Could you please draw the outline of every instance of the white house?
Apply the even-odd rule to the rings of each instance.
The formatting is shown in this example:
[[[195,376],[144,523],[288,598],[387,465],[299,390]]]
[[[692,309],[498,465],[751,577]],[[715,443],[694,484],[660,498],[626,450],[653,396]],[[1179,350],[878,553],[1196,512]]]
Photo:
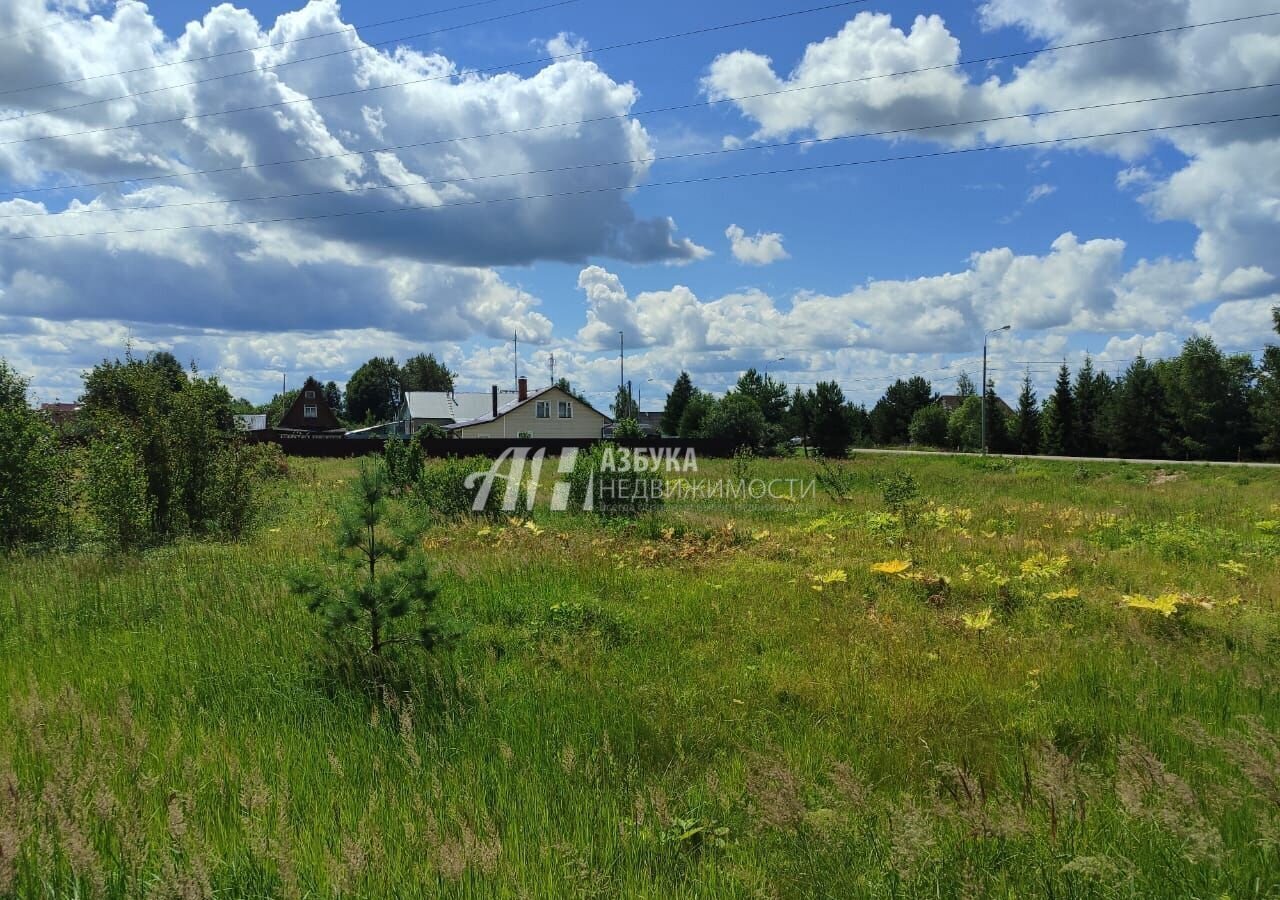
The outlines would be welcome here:
[[[550,387],[529,394],[526,378],[521,378],[516,398],[500,405],[496,386],[490,396],[490,408],[481,415],[445,427],[451,436],[466,438],[563,438],[580,439],[601,438],[603,428],[612,421],[585,402],[557,387]]]

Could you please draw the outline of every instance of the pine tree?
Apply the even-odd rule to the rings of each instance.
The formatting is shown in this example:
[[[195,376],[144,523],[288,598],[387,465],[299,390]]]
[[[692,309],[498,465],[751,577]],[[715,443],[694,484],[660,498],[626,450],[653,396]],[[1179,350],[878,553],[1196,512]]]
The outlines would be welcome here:
[[[734,389],[735,392],[749,397],[755,401],[768,424],[773,425],[781,425],[788,409],[789,401],[786,385],[767,375],[761,375],[756,369],[750,368],[740,377]]]
[[[915,376],[908,380],[899,380],[889,387],[871,412],[871,426],[872,436],[876,443],[881,445],[904,444],[908,442],[910,422],[918,410],[936,401],[930,382],[919,376]]]
[[[805,392],[798,386],[792,395],[787,414],[787,424],[794,437],[800,438],[804,455],[809,456],[809,445],[812,432],[812,394]]]
[[[660,429],[664,435],[675,435],[679,433],[680,423],[686,408],[695,391],[690,375],[683,370],[676,380],[671,391],[667,396],[660,424]]]
[[[619,386],[611,407],[615,422],[620,422],[624,420],[634,420],[638,418],[638,409],[633,396],[626,386]]]
[[[842,390],[836,382],[821,382],[816,387],[809,400],[812,419],[813,439],[815,447],[823,456],[830,458],[844,458],[854,442],[854,424]]]
[[[1053,395],[1046,404],[1042,414],[1042,429],[1043,433],[1042,452],[1049,455],[1076,455],[1076,443],[1074,430],[1075,420],[1074,399],[1072,395],[1070,371],[1064,361],[1059,371]]]
[[[1022,387],[1019,397],[1014,441],[1018,452],[1027,455],[1034,455],[1040,452],[1041,438],[1041,416],[1029,369],[1024,376]]]
[[[330,637],[338,637],[354,630],[361,633],[363,650],[378,659],[389,645],[412,644],[429,649],[438,641],[440,631],[429,618],[437,595],[428,574],[425,558],[413,536],[393,533],[388,524],[387,500],[389,484],[382,464],[364,464],[346,503],[340,508],[334,570],[300,569],[290,575],[291,591],[307,600],[309,609],[322,617]],[[414,617],[414,630],[407,632],[397,627],[402,619]]]

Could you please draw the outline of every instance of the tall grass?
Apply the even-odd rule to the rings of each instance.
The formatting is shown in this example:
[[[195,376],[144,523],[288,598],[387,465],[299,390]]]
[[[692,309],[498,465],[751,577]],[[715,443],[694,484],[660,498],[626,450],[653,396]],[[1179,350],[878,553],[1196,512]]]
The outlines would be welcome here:
[[[1268,474],[1187,468],[1170,481],[1144,468],[933,459],[847,463],[845,499],[819,494],[794,502],[688,501],[627,524],[535,511],[535,523],[450,521],[426,533],[445,614],[462,636],[449,654],[406,660],[411,687],[375,697],[338,679],[316,622],[287,592],[284,573],[319,556],[352,463],[300,464],[268,527],[242,544],[182,544],[129,560],[50,555],[0,563],[0,896],[363,896],[1267,896],[1280,892],[1280,700],[1276,697],[1280,583],[1276,535],[1257,523],[1280,519],[1280,482]],[[914,525],[885,512],[884,476],[905,465],[921,489]],[[1125,595],[1178,593],[1177,615],[1126,607]],[[755,477],[812,477],[814,466],[798,461],[753,463]],[[871,565],[895,559],[912,565],[900,576],[873,574]],[[974,631],[962,617],[988,609],[994,624]],[[701,477],[741,476],[728,462],[705,467]]]

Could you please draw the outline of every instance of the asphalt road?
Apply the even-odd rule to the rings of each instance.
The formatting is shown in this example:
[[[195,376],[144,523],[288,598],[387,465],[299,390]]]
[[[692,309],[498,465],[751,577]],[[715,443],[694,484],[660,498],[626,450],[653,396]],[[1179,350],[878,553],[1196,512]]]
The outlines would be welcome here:
[[[1280,463],[1242,462],[1153,460],[1145,459],[1124,459],[1089,457],[1041,456],[1029,457],[1010,454],[990,454],[990,456],[1015,460],[1032,459],[1071,462],[1110,463],[1123,463],[1169,467],[1202,466],[1274,469],[1280,470]],[[868,454],[905,456],[974,456],[977,454],[928,450],[856,449],[853,455]]]

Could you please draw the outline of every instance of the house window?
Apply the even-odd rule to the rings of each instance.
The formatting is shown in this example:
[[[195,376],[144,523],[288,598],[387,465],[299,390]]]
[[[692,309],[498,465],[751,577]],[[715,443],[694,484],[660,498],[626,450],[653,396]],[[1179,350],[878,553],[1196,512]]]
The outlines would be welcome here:
[[[541,419],[550,419],[550,401],[538,401],[536,408],[536,418]]]
[[[558,414],[560,419],[572,419],[572,403],[569,401],[560,401],[558,405]]]
[[[306,399],[315,399],[315,392],[312,390],[308,390],[305,394]]]
[[[304,405],[304,418],[318,418],[318,409],[316,405]]]

